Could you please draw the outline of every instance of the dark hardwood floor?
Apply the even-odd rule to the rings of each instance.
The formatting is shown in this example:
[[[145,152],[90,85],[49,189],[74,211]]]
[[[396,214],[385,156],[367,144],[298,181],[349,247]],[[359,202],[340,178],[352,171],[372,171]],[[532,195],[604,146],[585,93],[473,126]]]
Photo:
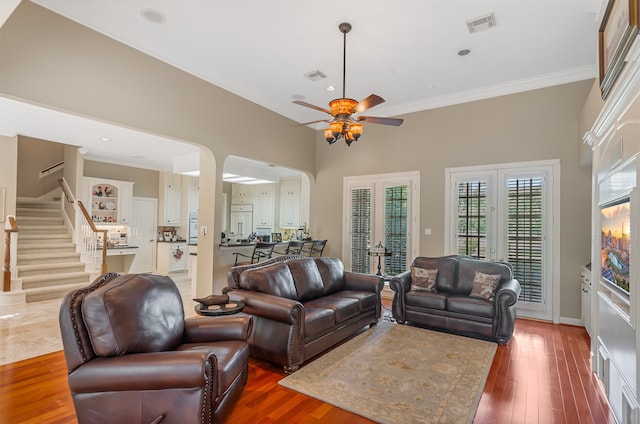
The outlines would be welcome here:
[[[589,338],[584,328],[518,319],[514,336],[508,346],[499,346],[474,420],[475,424],[526,423],[550,424],[555,423],[591,423],[595,424],[616,423],[595,375],[590,370]],[[62,351],[6,365],[0,366],[0,423],[76,423],[73,406],[66,382],[66,369]],[[281,387],[276,383],[285,376],[281,367],[251,359],[247,386],[228,419],[228,424],[268,423],[373,423],[371,421],[327,404]]]

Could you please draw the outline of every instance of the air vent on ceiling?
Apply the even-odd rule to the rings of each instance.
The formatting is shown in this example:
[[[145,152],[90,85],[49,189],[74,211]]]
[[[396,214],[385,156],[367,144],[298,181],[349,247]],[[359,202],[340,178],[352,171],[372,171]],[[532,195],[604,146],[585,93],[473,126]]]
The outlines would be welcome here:
[[[304,74],[305,76],[306,77],[312,81],[317,81],[323,79],[327,77],[324,73],[318,70],[315,70]]]
[[[467,26],[470,33],[474,33],[488,29],[496,25],[496,21],[493,12],[492,13],[485,15],[466,21]]]

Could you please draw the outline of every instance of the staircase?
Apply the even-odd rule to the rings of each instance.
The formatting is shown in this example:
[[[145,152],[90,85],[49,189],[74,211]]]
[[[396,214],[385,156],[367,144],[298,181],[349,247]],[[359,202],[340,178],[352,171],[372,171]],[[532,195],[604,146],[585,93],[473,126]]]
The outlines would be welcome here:
[[[16,220],[19,230],[17,249],[17,278],[22,279],[22,287],[26,294],[26,302],[32,302],[50,299],[62,298],[66,293],[74,289],[88,285],[90,281],[90,273],[85,271],[85,265],[80,259],[80,253],[76,252],[75,244],[65,225],[59,201],[51,201],[21,197],[16,200]]]

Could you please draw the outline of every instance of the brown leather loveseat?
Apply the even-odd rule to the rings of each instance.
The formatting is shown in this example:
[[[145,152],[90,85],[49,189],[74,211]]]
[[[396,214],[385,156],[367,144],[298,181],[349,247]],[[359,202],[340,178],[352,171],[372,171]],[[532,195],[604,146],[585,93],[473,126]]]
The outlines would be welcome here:
[[[114,272],[100,277],[87,287],[68,293],[63,300],[59,317],[65,356],[68,370],[68,382],[79,423],[152,423],[163,424],[206,423],[219,422],[229,411],[242,392],[247,380],[249,352],[247,339],[251,331],[252,317],[240,315],[221,317],[192,317],[185,319],[182,300],[175,284],[169,277],[146,274],[120,276]]]
[[[245,302],[244,312],[254,317],[254,328],[249,341],[251,355],[283,366],[286,373],[296,371],[303,362],[356,333],[365,326],[377,324],[381,311],[381,292],[384,283],[378,276],[347,272],[339,259],[324,257],[310,258],[282,258],[260,266],[248,266],[245,270],[231,269],[229,281],[230,285],[225,291],[233,301]]]
[[[411,269],[391,279],[390,288],[396,292],[393,300],[392,309],[393,317],[400,323],[410,322],[428,328],[494,341],[500,344],[507,344],[513,334],[516,316],[515,307],[520,291],[520,284],[513,276],[511,266],[505,263],[484,261],[461,255],[453,255],[437,258],[418,257],[413,261]]]

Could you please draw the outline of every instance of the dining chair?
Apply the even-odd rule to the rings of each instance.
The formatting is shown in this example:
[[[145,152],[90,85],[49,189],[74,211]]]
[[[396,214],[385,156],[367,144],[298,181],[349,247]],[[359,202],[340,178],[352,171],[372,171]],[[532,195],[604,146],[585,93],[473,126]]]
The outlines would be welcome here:
[[[256,242],[252,255],[247,255],[241,252],[234,252],[231,254],[235,255],[235,259],[234,266],[241,265],[252,264],[257,263],[263,260],[270,259],[272,256],[274,248],[276,243],[272,242]],[[239,255],[250,259],[250,261],[238,262]]]

